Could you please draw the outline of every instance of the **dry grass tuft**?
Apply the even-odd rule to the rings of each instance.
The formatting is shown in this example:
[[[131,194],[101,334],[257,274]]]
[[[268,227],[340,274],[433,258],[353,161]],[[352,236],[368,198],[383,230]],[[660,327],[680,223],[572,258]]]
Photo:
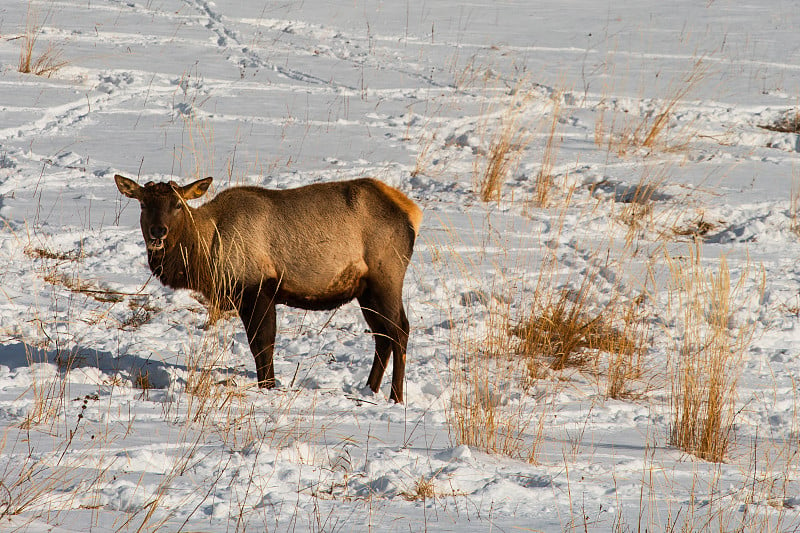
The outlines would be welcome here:
[[[543,440],[543,434],[548,402],[542,401],[543,408],[537,413],[523,408],[521,403],[509,401],[514,395],[513,390],[522,379],[510,369],[516,365],[512,361],[474,353],[463,357],[464,364],[455,373],[455,385],[448,416],[451,431],[455,442],[460,445],[467,445],[489,453],[499,454],[536,463]]]
[[[702,239],[719,226],[719,222],[712,222],[705,219],[704,215],[701,211],[697,217],[679,226],[674,226],[672,230],[673,234],[678,237],[688,237],[693,240]]]
[[[28,430],[40,425],[51,424],[57,420],[65,405],[66,380],[51,369],[50,365],[42,365],[38,364],[46,361],[42,353],[36,348],[25,345],[26,358],[33,373],[31,384],[29,391],[32,396],[31,404],[19,427],[24,430]],[[69,360],[70,356],[62,357],[60,353],[55,358]]]
[[[532,410],[529,398],[521,394],[525,383],[524,369],[518,357],[514,356],[514,341],[510,334],[511,298],[489,296],[484,303],[488,308],[485,327],[476,336],[470,319],[464,325],[464,329],[452,328],[451,348],[454,352],[451,361],[452,393],[447,410],[447,417],[452,439],[457,445],[467,445],[489,453],[503,455],[535,463],[543,443],[544,426],[550,403],[544,400]],[[510,281],[497,282],[505,290],[509,289]],[[542,395],[548,398],[552,392],[549,387]],[[461,264],[461,269],[470,267]]]
[[[36,259],[43,259],[61,262],[71,262],[80,261],[83,257],[82,250],[76,250],[62,251],[52,250],[42,247],[34,247],[28,246],[23,250],[26,256]]]
[[[32,73],[38,76],[50,77],[62,68],[69,63],[62,58],[62,51],[51,43],[47,47],[38,57],[34,58],[34,49],[39,36],[41,34],[43,23],[39,22],[37,12],[29,5],[26,18],[26,26],[24,35],[21,37],[22,41],[19,60],[18,71],[22,73]]]
[[[572,368],[598,376],[605,374],[604,394],[612,399],[632,396],[635,384],[645,378],[644,363],[649,344],[650,326],[649,315],[644,305],[645,295],[626,296],[620,276],[609,287],[601,272],[621,268],[622,262],[597,261],[598,255],[572,282],[560,278],[561,267],[555,253],[543,260],[533,299],[525,305],[526,313],[510,331],[516,340],[515,350],[526,364],[528,381],[534,382],[556,371]],[[628,249],[624,248],[620,261],[627,260]],[[601,253],[607,257],[608,250]]]
[[[149,297],[145,295],[132,298],[128,302],[128,306],[131,314],[120,323],[120,329],[135,329],[149,322],[155,314],[161,311],[161,309],[149,302]]]
[[[563,98],[563,91],[557,91],[550,97],[553,104],[551,115],[551,120],[546,144],[543,152],[541,165],[536,177],[535,182],[534,196],[531,202],[537,207],[545,207],[549,205],[550,197],[554,184],[553,168],[555,164],[558,150],[557,135],[559,120],[561,117],[561,106]]]
[[[643,170],[639,181],[633,191],[620,198],[623,204],[622,208],[614,218],[626,227],[625,243],[628,247],[632,246],[637,238],[645,234],[649,228],[653,226],[656,217],[654,211],[656,200],[659,196],[659,190],[668,178],[666,169],[662,168],[654,173],[647,165]]]
[[[426,478],[425,476],[421,476],[416,480],[415,480],[411,491],[402,491],[401,496],[408,501],[426,500],[437,497],[436,496],[435,486],[433,478]]]
[[[613,214],[613,220],[625,227],[625,247],[632,249],[644,238],[653,241],[673,241],[679,238],[701,239],[716,228],[718,223],[707,220],[702,209],[698,209],[693,213],[689,213],[688,203],[685,197],[676,198],[664,192],[665,186],[670,181],[671,173],[668,165],[659,164],[655,165],[644,165],[639,181],[632,190],[618,194],[616,200],[621,207]]]
[[[143,368],[138,368],[134,373],[133,379],[133,383],[134,387],[141,390],[145,393],[154,388],[150,379],[150,375],[149,371]]]
[[[124,297],[129,296],[135,296],[134,294],[121,292],[108,289],[101,288],[90,282],[81,280],[78,276],[52,271],[43,276],[44,281],[53,285],[61,286],[72,292],[82,294],[92,298],[97,301],[103,303],[117,303],[123,301]]]
[[[671,87],[668,91],[668,96],[655,103],[655,108],[641,115],[627,112],[622,113],[614,112],[610,125],[606,125],[605,106],[600,105],[600,114],[595,125],[595,144],[623,157],[644,149],[649,153],[655,151],[674,151],[684,149],[694,137],[693,133],[685,131],[676,131],[669,135],[670,123],[675,111],[680,104],[706,77],[708,69],[702,59],[698,59],[690,72]]]
[[[750,345],[755,329],[754,323],[735,324],[733,312],[743,306],[752,294],[742,295],[743,282],[748,275],[742,276],[738,285],[732,286],[726,259],[722,255],[717,272],[708,272],[700,261],[700,246],[697,242],[689,251],[688,259],[680,260],[666,255],[671,274],[670,304],[676,309],[678,360],[671,382],[672,421],[670,433],[670,443],[687,452],[709,461],[719,462],[724,460],[730,448],[737,396],[737,383],[741,370],[743,355]],[[762,279],[760,291],[765,285]]]
[[[609,387],[609,396],[616,397],[622,394],[622,381],[635,367],[637,376],[641,374],[639,365],[629,365],[626,361],[642,356],[645,349],[643,321],[637,302],[631,302],[626,307],[613,300],[598,311],[591,312],[589,302],[590,291],[587,276],[586,283],[577,291],[561,290],[555,298],[545,303],[541,309],[535,309],[526,320],[514,329],[514,334],[520,338],[518,352],[526,359],[531,378],[538,377],[542,361],[549,361],[549,366],[556,371],[571,367],[580,368],[595,367],[600,352],[611,354],[615,364],[611,365],[614,371],[613,385]]]
[[[524,113],[534,97],[533,93],[525,90],[521,82],[514,90],[511,100],[501,116],[498,130],[488,139],[488,149],[484,152],[479,152],[473,166],[474,179],[480,199],[485,202],[495,201],[499,202],[501,198],[503,185],[509,176],[518,168],[525,149],[532,141],[533,137],[530,131],[522,120]]]
[[[25,255],[41,262],[40,268],[42,277],[49,284],[63,287],[71,292],[83,294],[92,298],[101,303],[116,303],[122,301],[127,296],[135,296],[137,295],[102,288],[91,282],[81,280],[76,272],[70,273],[64,272],[62,267],[66,264],[81,262],[84,256],[82,250],[56,251],[41,247],[27,246],[24,251]]]

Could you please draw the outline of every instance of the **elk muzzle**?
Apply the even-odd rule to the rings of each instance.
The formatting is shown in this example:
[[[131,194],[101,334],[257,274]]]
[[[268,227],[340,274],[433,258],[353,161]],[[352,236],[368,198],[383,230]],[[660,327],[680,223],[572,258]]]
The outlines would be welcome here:
[[[154,251],[164,249],[164,239],[166,238],[168,231],[168,227],[161,225],[156,225],[149,228],[149,239],[146,240],[146,246],[148,250],[152,250]]]

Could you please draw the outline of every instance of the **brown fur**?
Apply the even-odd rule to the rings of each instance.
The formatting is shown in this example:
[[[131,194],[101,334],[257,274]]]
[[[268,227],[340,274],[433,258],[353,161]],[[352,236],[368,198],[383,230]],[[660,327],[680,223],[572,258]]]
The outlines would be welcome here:
[[[409,327],[402,301],[402,285],[422,216],[420,209],[400,191],[371,178],[311,185],[290,190],[272,190],[256,187],[234,187],[220,192],[214,199],[194,209],[185,202],[203,195],[211,184],[211,177],[182,187],[172,182],[140,185],[119,175],[114,177],[121,193],[141,202],[141,224],[151,270],[163,284],[177,289],[186,288],[201,292],[215,309],[236,309],[242,319],[256,363],[259,387],[274,387],[273,351],[276,327],[276,303],[307,309],[331,309],[357,298],[376,343],[375,356],[367,385],[377,393],[389,358],[393,354],[392,400],[402,403],[407,340]]]

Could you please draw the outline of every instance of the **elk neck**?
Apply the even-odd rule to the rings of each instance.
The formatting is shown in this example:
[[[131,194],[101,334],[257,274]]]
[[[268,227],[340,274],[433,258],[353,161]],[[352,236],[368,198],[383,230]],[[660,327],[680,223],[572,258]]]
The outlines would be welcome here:
[[[185,205],[185,211],[179,223],[172,226],[165,240],[165,246],[159,250],[147,250],[149,266],[153,274],[165,285],[175,289],[188,289],[198,291],[209,297],[211,292],[211,265],[209,253],[214,231],[214,223],[202,217],[198,210]]]

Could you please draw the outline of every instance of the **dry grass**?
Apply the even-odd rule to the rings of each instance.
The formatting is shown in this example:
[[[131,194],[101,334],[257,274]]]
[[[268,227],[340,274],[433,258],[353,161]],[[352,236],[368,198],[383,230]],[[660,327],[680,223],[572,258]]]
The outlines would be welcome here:
[[[457,445],[467,445],[488,452],[535,462],[543,442],[544,425],[549,414],[549,392],[544,392],[535,408],[531,408],[532,399],[523,394],[524,368],[513,354],[514,341],[509,334],[515,281],[499,277],[488,284],[480,273],[481,267],[473,256],[459,253],[464,235],[452,233],[445,238],[441,245],[444,250],[433,252],[437,259],[435,263],[444,286],[449,285],[449,280],[470,280],[480,289],[468,294],[461,292],[461,298],[448,298],[446,306],[458,301],[466,307],[467,317],[463,316],[458,305],[443,309],[453,317],[450,321],[450,384],[451,394],[445,407],[445,412],[452,442]],[[428,246],[435,249],[440,243],[429,242]],[[476,319],[484,323],[479,329],[475,327]],[[470,314],[481,313],[480,317]]]
[[[555,91],[551,97],[552,104],[551,117],[549,128],[549,132],[542,156],[540,168],[536,176],[535,181],[534,195],[532,199],[533,205],[537,207],[545,207],[549,205],[551,193],[554,186],[553,168],[555,164],[559,145],[559,138],[557,134],[559,121],[561,117],[561,108],[563,97],[563,91]]]
[[[83,294],[101,303],[117,303],[122,301],[126,296],[137,296],[133,293],[126,293],[102,288],[91,282],[81,280],[77,275],[64,273],[53,270],[43,276],[44,281],[53,285],[64,287],[71,292]]]
[[[101,303],[115,303],[123,301],[125,297],[136,297],[136,294],[117,291],[100,287],[94,282],[82,280],[77,273],[77,264],[84,259],[83,250],[57,251],[42,247],[27,246],[24,251],[27,256],[41,262],[38,268],[44,281],[54,286],[60,286],[71,292],[85,295]],[[66,272],[64,268],[72,265],[73,272]]]
[[[67,382],[64,378],[65,374],[59,375],[57,370],[47,365],[40,365],[39,363],[46,362],[41,353],[35,348],[25,345],[26,356],[29,366],[32,370],[32,377],[29,391],[32,397],[31,404],[19,427],[26,430],[42,425],[53,424],[64,410],[65,406],[65,397]]]
[[[424,501],[436,497],[436,493],[434,479],[433,477],[427,479],[425,476],[421,476],[414,481],[412,489],[409,491],[402,491],[401,496],[408,501],[415,501],[420,500]]]
[[[230,403],[234,399],[238,398],[244,393],[236,388],[232,383],[218,377],[218,372],[223,366],[225,347],[233,339],[220,338],[218,326],[214,325],[204,331],[201,340],[190,342],[187,352],[187,371],[185,389],[186,418],[189,423],[202,426],[213,419],[224,411],[223,407],[230,409],[237,406]]]
[[[455,342],[456,353],[453,363],[453,393],[448,411],[448,419],[454,441],[460,445],[465,444],[487,452],[516,458],[536,463],[543,441],[544,424],[547,418],[549,401],[542,401],[540,410],[531,411],[517,394],[525,380],[518,361],[505,346],[510,345],[509,331],[504,313],[495,311],[493,320],[500,322],[500,326],[490,324],[485,338],[465,342],[466,336],[460,334]]]
[[[800,236],[800,220],[798,215],[800,212],[800,172],[793,172],[790,193],[790,205],[789,209],[790,225],[790,230],[796,235]]]
[[[201,118],[193,115],[183,117],[187,127],[189,142],[188,149],[191,155],[192,165],[190,176],[194,179],[201,179],[207,176],[213,175],[215,170],[214,164],[215,158],[214,140],[213,129],[209,122]]]
[[[606,371],[606,388],[605,393],[608,398],[617,399],[627,398],[635,395],[633,384],[641,382],[645,376],[646,355],[649,347],[650,327],[649,315],[644,305],[643,295],[622,305],[612,307],[611,316],[616,323],[612,328],[609,337],[612,341],[606,343],[605,351],[608,355],[608,363]]]
[[[643,165],[639,182],[628,191],[617,195],[613,220],[625,228],[625,247],[634,251],[641,242],[671,242],[677,240],[701,240],[718,227],[720,221],[707,220],[703,208],[690,208],[697,200],[690,197],[695,191],[683,192],[674,197],[664,191],[670,182],[673,172],[670,165],[661,163]]]
[[[439,140],[440,135],[438,129],[434,124],[434,118],[428,117],[421,131],[417,140],[417,145],[419,149],[415,162],[415,166],[411,173],[412,178],[422,175],[428,175],[431,171],[432,165],[437,156],[435,148]],[[410,125],[413,121],[409,119],[409,125],[405,134],[405,139],[411,139],[410,130]]]
[[[676,130],[670,127],[670,122],[677,108],[697,87],[707,76],[709,70],[701,58],[694,63],[691,71],[683,78],[674,83],[667,91],[666,97],[654,102],[655,108],[642,114],[626,112],[612,112],[611,123],[607,124],[605,105],[601,104],[598,118],[595,124],[595,144],[622,157],[644,150],[648,153],[656,151],[674,151],[684,149],[694,137],[694,133],[686,130],[686,128]]]
[[[718,227],[719,223],[710,221],[705,219],[705,215],[701,210],[694,218],[672,228],[672,234],[677,237],[687,237],[693,240],[698,240],[702,239]]]
[[[139,368],[135,370],[133,377],[133,383],[134,387],[141,390],[146,394],[149,390],[153,389],[153,385],[151,381],[149,371],[143,368]]]
[[[555,371],[572,367],[596,373],[601,354],[606,354],[608,358],[606,369],[606,396],[613,398],[622,398],[631,395],[631,383],[642,378],[649,329],[640,300],[629,301],[612,299],[599,309],[592,309],[591,300],[595,298],[592,276],[587,276],[580,287],[574,291],[565,289],[552,293],[533,309],[528,317],[514,329],[514,334],[519,338],[518,351],[526,362],[530,379],[535,380],[541,378],[545,365]]]
[[[800,110],[795,109],[788,111],[782,116],[777,119],[774,123],[761,125],[758,127],[771,131],[783,133],[791,133],[800,134]]]
[[[519,352],[528,362],[533,377],[538,364],[545,358],[550,361],[549,367],[559,370],[569,367],[583,367],[594,357],[596,350],[611,349],[618,345],[630,346],[632,342],[622,336],[606,323],[602,312],[593,317],[588,311],[588,285],[584,284],[577,291],[563,290],[557,292],[558,296],[536,311],[513,331],[520,339]]]
[[[18,71],[22,73],[32,73],[38,76],[50,77],[69,63],[63,59],[61,50],[51,43],[39,56],[34,57],[34,51],[38,38],[41,33],[44,21],[40,22],[37,11],[30,4],[26,16],[25,34],[21,37],[22,42],[20,52]]]
[[[649,344],[649,317],[642,298],[626,297],[619,286],[608,287],[609,283],[600,273],[611,268],[622,268],[620,264],[600,263],[598,257],[607,255],[608,249],[597,253],[587,267],[581,270],[576,288],[560,263],[557,251],[543,247],[535,289],[501,273],[483,285],[476,278],[482,298],[476,308],[485,312],[481,319],[483,326],[476,332],[454,328],[451,344],[453,389],[448,415],[453,441],[489,452],[536,462],[543,446],[545,430],[551,415],[549,398],[562,388],[568,378],[561,370],[574,368],[597,379],[603,395],[612,398],[629,398],[637,394],[645,383],[645,357]],[[459,260],[459,277],[471,279],[476,266]],[[492,241],[490,246],[504,249],[503,244]],[[505,264],[495,272],[506,272],[509,265]],[[567,205],[561,214],[566,217]]]
[[[485,202],[495,201],[500,202],[503,185],[510,175],[518,168],[524,151],[533,140],[533,136],[528,127],[523,120],[526,109],[535,96],[532,92],[525,90],[523,83],[519,83],[513,91],[512,97],[501,115],[497,129],[489,137],[487,143],[488,147],[485,152],[479,152],[473,164],[473,176],[480,199]],[[482,128],[488,129],[494,113],[489,112]]]
[[[742,289],[747,273],[743,274],[737,285],[732,285],[726,259],[722,255],[716,272],[709,272],[700,262],[700,243],[690,247],[687,259],[681,260],[666,255],[671,275],[670,304],[676,312],[678,351],[674,374],[671,378],[672,421],[670,431],[670,444],[703,459],[718,462],[725,459],[730,447],[737,399],[737,384],[741,371],[742,359],[753,337],[755,325],[746,323],[736,324],[733,314],[754,294],[742,295]]]
[[[120,329],[135,329],[149,322],[155,314],[162,310],[150,302],[147,295],[131,297],[127,304],[130,311],[130,315],[120,322]]]
[[[28,442],[26,452],[16,449],[20,442],[12,444],[9,451],[8,439],[9,433],[5,432],[0,443],[0,450],[16,459],[7,461],[0,471],[0,519],[4,520],[6,527],[14,528],[6,519],[10,516],[22,515],[36,508],[42,508],[49,502],[59,498],[53,494],[63,493],[65,487],[74,486],[80,479],[78,466],[62,466],[56,462],[55,454],[42,457],[40,453],[36,453],[36,459]],[[88,480],[80,484],[85,491],[98,480]],[[98,471],[98,479],[102,478],[102,473]]]
[[[652,210],[653,197],[657,190],[658,184],[652,182],[643,176],[636,188],[632,196],[624,201],[624,206],[619,216],[619,220],[629,227],[629,235],[633,235],[649,225],[649,223],[652,219]],[[626,237],[626,241],[630,241],[631,237]]]
[[[194,180],[216,175],[216,154],[213,125],[200,111],[208,98],[200,89],[200,74],[196,72],[184,71],[178,84],[181,93],[175,96],[183,101],[175,107],[178,119],[182,121],[182,138],[186,140],[180,146],[176,146],[173,150],[178,173],[189,179]],[[235,164],[235,149],[226,163],[229,184],[231,182]]]
[[[185,386],[177,394],[175,403],[169,408],[185,421],[184,431],[215,434],[226,445],[237,447],[256,441],[270,440],[271,446],[282,447],[288,442],[307,442],[313,439],[315,429],[304,425],[313,414],[313,409],[299,416],[292,411],[292,406],[302,391],[283,391],[276,389],[269,391],[271,407],[269,416],[265,418],[263,410],[256,410],[253,404],[253,396],[258,390],[254,382],[238,385],[225,362],[237,328],[227,324],[215,324],[205,329],[200,339],[191,339],[186,346],[186,363]],[[288,422],[277,425],[266,422],[282,417]]]
[[[668,167],[661,165],[654,171],[649,165],[645,165],[638,183],[632,192],[620,199],[623,205],[621,210],[614,217],[626,227],[625,243],[628,247],[632,246],[637,238],[645,234],[648,229],[653,226],[656,219],[654,205],[660,189],[668,179]],[[662,219],[659,225],[665,224]],[[671,226],[667,222],[665,226]]]
[[[649,346],[650,326],[649,312],[645,305],[645,288],[637,295],[631,295],[625,284],[629,281],[622,275],[632,258],[633,251],[628,244],[617,251],[612,240],[591,244],[597,251],[587,252],[587,265],[578,272],[570,273],[561,263],[557,250],[548,250],[541,260],[534,290],[521,307],[525,310],[511,330],[516,340],[515,350],[525,362],[529,381],[535,381],[555,371],[573,368],[599,376],[605,374],[605,384],[600,386],[607,397],[620,398],[632,395],[637,383],[641,385],[645,377],[645,356]],[[561,229],[569,206],[565,205],[556,227]]]
[[[549,412],[548,405],[550,401],[548,397],[543,398],[538,413],[525,410],[518,404],[504,404],[510,391],[498,391],[496,384],[498,378],[487,374],[487,378],[478,380],[466,375],[460,378],[461,385],[457,387],[459,392],[452,398],[449,414],[449,421],[454,441],[460,445],[467,445],[486,452],[515,458],[534,463],[537,462],[543,443],[544,428]],[[485,365],[487,361],[480,361]]]
[[[24,254],[32,258],[51,260],[59,262],[74,262],[79,261],[83,258],[83,254],[81,250],[58,251],[49,249],[44,247],[35,247],[29,246],[24,249]]]

